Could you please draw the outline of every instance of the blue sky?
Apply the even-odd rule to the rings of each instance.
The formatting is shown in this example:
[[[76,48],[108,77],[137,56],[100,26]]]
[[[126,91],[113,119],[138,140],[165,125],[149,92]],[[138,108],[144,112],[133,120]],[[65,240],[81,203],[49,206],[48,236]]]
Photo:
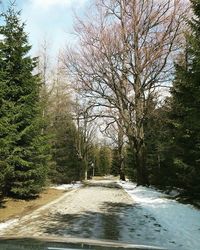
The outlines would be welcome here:
[[[29,40],[33,47],[32,51],[34,54],[38,51],[39,45],[45,38],[50,45],[51,50],[53,54],[57,53],[59,49],[63,47],[67,42],[73,42],[73,35],[71,34],[73,29],[73,21],[74,11],[78,15],[83,15],[84,11],[89,0],[16,0],[17,8],[22,10],[22,20],[26,22],[26,30],[29,34]],[[7,3],[8,5],[9,0],[2,0],[5,10]]]

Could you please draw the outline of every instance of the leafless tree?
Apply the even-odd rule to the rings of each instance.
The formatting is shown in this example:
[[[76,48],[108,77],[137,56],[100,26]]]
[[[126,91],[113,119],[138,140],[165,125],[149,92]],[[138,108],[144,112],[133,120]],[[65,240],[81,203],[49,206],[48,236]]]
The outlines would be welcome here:
[[[122,119],[120,119],[119,115],[113,114],[113,118],[103,118],[102,116],[102,123],[101,125],[102,127],[100,131],[110,140],[112,146],[115,150],[116,155],[115,156],[117,160],[117,164],[118,174],[120,175],[120,179],[124,181],[125,179],[125,146],[127,141],[124,132],[122,125],[123,123]],[[110,116],[111,117],[112,117],[111,113]]]
[[[93,10],[94,15],[77,22],[75,29],[80,42],[76,49],[67,49],[63,56],[64,65],[70,74],[72,80],[77,84],[84,95],[98,111],[101,106],[101,112],[107,113],[111,110],[115,111],[120,117],[123,130],[129,140],[130,146],[134,152],[137,171],[137,180],[138,184],[148,184],[147,172],[145,158],[145,137],[144,124],[148,111],[148,105],[149,99],[158,88],[168,85],[170,80],[173,69],[173,57],[180,49],[182,24],[184,20],[185,8],[184,1],[177,0],[98,0]]]
[[[97,124],[92,120],[91,122],[91,114],[90,116],[91,109],[88,109],[87,104],[86,106],[84,102],[80,102],[76,96],[76,100],[73,104],[73,108],[74,120],[76,124],[77,130],[76,144],[76,148],[79,160],[80,160],[84,173],[84,179],[87,180],[88,178],[88,171],[90,162],[89,161],[89,153],[92,147],[95,140],[95,133],[97,129]]]

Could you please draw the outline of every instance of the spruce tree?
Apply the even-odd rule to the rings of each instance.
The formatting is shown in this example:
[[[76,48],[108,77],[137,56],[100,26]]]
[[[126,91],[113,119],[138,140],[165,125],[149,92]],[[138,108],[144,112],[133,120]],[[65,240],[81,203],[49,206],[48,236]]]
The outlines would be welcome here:
[[[151,185],[159,186],[161,188],[169,187],[174,185],[175,181],[175,172],[173,166],[173,157],[174,153],[173,144],[173,139],[171,135],[172,131],[171,130],[171,124],[168,115],[171,111],[171,107],[170,102],[171,98],[167,97],[162,104],[158,106],[154,105],[152,110],[149,114],[145,126],[145,141],[147,152],[146,150],[147,158],[147,164],[148,168],[149,180]]]
[[[16,12],[12,6],[3,14],[4,22],[0,27],[0,33],[3,39],[0,45],[0,53],[2,62],[1,67],[1,86],[0,90],[1,98],[0,129],[1,158],[0,161],[4,169],[9,169],[5,187],[8,192],[16,197],[27,198],[37,195],[45,183],[47,172],[46,160],[48,156],[47,152],[48,148],[45,136],[42,128],[44,124],[42,117],[42,111],[40,107],[40,90],[41,84],[38,75],[32,75],[37,63],[37,58],[31,58],[29,54],[31,47],[28,42],[27,36],[24,30],[25,25],[20,21],[20,12]]]
[[[5,188],[6,178],[12,171],[12,169],[8,162],[9,160],[11,148],[12,148],[14,143],[13,136],[16,132],[14,123],[11,126],[12,112],[9,111],[13,103],[8,99],[6,98],[6,94],[8,90],[8,87],[6,83],[4,67],[4,63],[2,49],[2,42],[0,42],[0,192],[4,194]]]
[[[106,145],[102,145],[99,152],[99,169],[100,175],[105,175],[109,174],[112,166],[112,153],[111,149],[107,146]]]
[[[53,136],[52,147],[52,158],[55,163],[50,173],[50,179],[55,183],[70,183],[73,181],[77,181],[81,179],[81,174],[80,163],[77,155],[76,144],[76,134],[77,132],[71,116],[69,113],[61,114],[57,114],[56,118],[53,124],[52,132]]]
[[[81,179],[81,168],[77,150],[77,134],[78,132],[73,119],[72,110],[72,101],[70,93],[70,89],[62,70],[60,68],[56,68],[54,72],[54,78],[52,78],[53,83],[53,87],[48,96],[48,105],[45,113],[49,121],[48,132],[51,136],[51,144],[52,162],[49,173],[49,179],[54,183],[60,184],[65,183],[70,183]]]
[[[200,1],[194,0],[196,1],[192,1],[192,6],[195,16],[190,22],[191,34],[187,36],[187,44],[184,56],[181,58],[176,66],[176,75],[172,90],[171,89],[172,97],[172,109],[171,116],[173,128],[173,133],[175,153],[174,164],[176,169],[177,179],[176,185],[183,187],[187,194],[198,197],[200,197],[200,111],[200,39],[199,41],[200,33]]]

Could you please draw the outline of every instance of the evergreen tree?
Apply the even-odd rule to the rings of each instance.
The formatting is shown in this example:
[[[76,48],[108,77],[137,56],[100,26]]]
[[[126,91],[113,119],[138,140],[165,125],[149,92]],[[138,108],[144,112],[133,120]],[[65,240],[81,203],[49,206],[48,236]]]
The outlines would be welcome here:
[[[14,143],[13,136],[15,133],[15,126],[13,125],[11,126],[10,122],[12,118],[12,114],[10,111],[10,107],[12,106],[12,102],[10,100],[6,99],[6,94],[8,91],[8,87],[6,83],[4,67],[3,55],[2,50],[2,42],[0,42],[0,193],[4,193],[5,188],[6,178],[12,170],[8,163],[9,158],[10,154],[10,150],[12,147]]]
[[[49,173],[49,178],[52,182],[57,183],[70,183],[73,181],[81,180],[83,173],[81,166],[80,161],[77,150],[77,136],[78,132],[73,120],[72,111],[72,102],[70,94],[70,88],[66,80],[65,76],[60,68],[56,68],[54,72],[54,77],[50,80],[53,81],[51,91],[49,91],[47,102],[48,104],[45,113],[49,121],[48,132],[51,136],[51,140],[52,162]]]
[[[21,23],[20,16],[20,12],[16,12],[12,5],[4,15],[4,23],[0,28],[0,33],[3,39],[0,45],[0,53],[2,62],[1,69],[3,76],[1,80],[1,103],[0,124],[1,164],[5,169],[9,169],[9,174],[6,179],[6,190],[11,194],[17,197],[24,198],[28,198],[37,195],[40,191],[45,183],[47,172],[47,167],[46,162],[48,155],[48,148],[45,135],[42,131],[44,123],[42,117],[42,113],[39,100],[41,86],[39,77],[32,73],[36,66],[37,58],[32,59],[29,55],[31,47],[28,43],[27,35],[24,30],[25,25]]]
[[[173,165],[173,159],[174,149],[172,143],[173,139],[171,135],[171,126],[170,121],[168,115],[171,110],[170,101],[171,98],[166,98],[164,102],[161,106],[157,107],[154,103],[153,108],[149,115],[145,125],[145,142],[147,151],[147,164],[148,168],[149,180],[151,185],[159,186],[161,188],[168,186],[173,186],[175,182],[175,171]]]
[[[58,183],[70,183],[73,181],[77,181],[81,179],[81,173],[80,164],[77,153],[76,146],[76,135],[77,131],[70,114],[59,114],[54,122],[53,127],[54,134],[53,139],[53,159],[55,163],[50,174],[50,178],[53,182]]]
[[[176,156],[174,159],[174,163],[177,174],[177,185],[184,188],[187,194],[200,197],[200,111],[200,49],[200,1],[194,0],[196,1],[191,1],[195,16],[190,23],[191,29],[191,34],[187,38],[187,47],[183,58],[181,58],[176,66],[176,75],[172,90],[171,89],[172,97],[172,109],[171,116],[173,128],[174,145]]]
[[[102,145],[104,146],[101,146],[99,153],[99,174],[101,175],[105,175],[109,174],[111,169],[112,163],[112,154],[111,150],[108,146]]]

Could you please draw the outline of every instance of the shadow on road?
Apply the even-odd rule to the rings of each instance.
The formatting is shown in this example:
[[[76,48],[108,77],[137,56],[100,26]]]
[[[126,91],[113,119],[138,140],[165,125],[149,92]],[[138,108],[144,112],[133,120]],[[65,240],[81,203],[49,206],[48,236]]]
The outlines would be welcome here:
[[[83,183],[87,188],[87,186],[92,187],[101,187],[118,189],[122,189],[121,184],[120,186],[117,182],[113,181],[109,181],[105,182],[106,181],[102,182],[104,181],[83,181]]]
[[[62,214],[58,213],[51,216],[47,220],[51,222],[47,225],[43,225],[42,231],[48,235],[67,236],[87,238],[94,239],[100,239],[120,241],[128,242],[132,243],[136,243],[144,242],[144,237],[147,242],[151,242],[153,235],[149,234],[153,229],[149,230],[150,227],[154,227],[154,230],[158,232],[160,231],[160,225],[156,223],[155,219],[147,214],[143,214],[141,217],[141,209],[139,206],[120,203],[104,202],[100,208],[100,212],[87,211],[81,214]]]

